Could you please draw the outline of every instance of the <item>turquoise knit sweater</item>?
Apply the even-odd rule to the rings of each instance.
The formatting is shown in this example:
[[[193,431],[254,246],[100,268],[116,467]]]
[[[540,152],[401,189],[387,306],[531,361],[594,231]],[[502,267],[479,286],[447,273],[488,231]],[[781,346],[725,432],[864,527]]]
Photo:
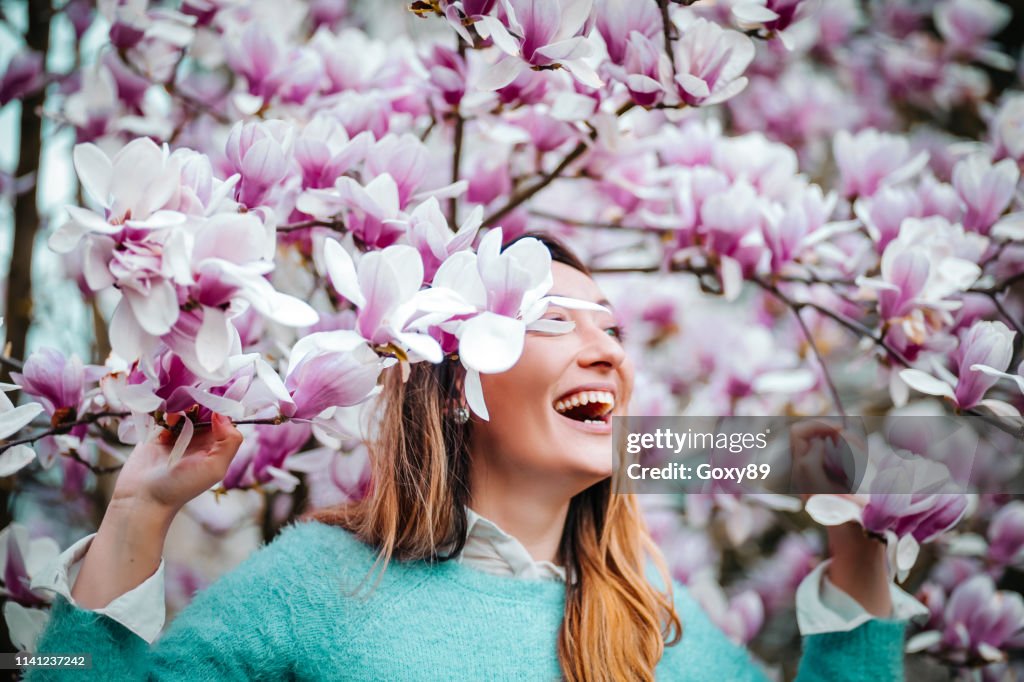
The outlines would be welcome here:
[[[92,654],[92,670],[34,670],[26,677],[29,681],[87,679],[110,681],[161,680],[215,681],[246,680],[555,680],[561,677],[555,645],[565,605],[564,583],[492,575],[458,563],[392,562],[370,597],[351,594],[375,560],[375,552],[346,531],[317,522],[303,522],[286,527],[275,540],[195,596],[193,602],[173,619],[161,638],[151,645],[108,617],[75,607],[58,595],[49,625],[39,640],[38,653]],[[805,637],[798,680],[838,681],[902,680],[904,624],[874,619],[850,632]],[[657,668],[657,679],[725,681],[766,679],[744,649],[734,644],[712,624],[683,586],[675,585],[676,603],[685,630],[681,642],[666,650]]]

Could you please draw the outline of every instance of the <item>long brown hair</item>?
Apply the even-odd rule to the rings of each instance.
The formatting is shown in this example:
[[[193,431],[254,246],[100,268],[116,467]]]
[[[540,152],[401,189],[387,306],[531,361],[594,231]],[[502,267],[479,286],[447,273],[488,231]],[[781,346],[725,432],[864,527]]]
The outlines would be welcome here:
[[[387,372],[381,396],[382,420],[369,446],[372,474],[369,494],[359,500],[309,513],[305,517],[345,528],[379,551],[377,565],[383,571],[391,559],[443,561],[459,556],[464,546],[468,525],[464,506],[469,502],[470,432],[472,420],[460,425],[450,414],[460,404],[463,372],[456,358],[448,358],[440,364],[416,363],[403,383],[399,372]],[[614,492],[609,477],[571,498],[559,551],[576,580],[567,584],[565,613],[558,640],[558,656],[566,680],[651,680],[666,644],[673,645],[681,639],[682,626],[673,605],[672,584],[662,555],[650,536],[634,495]],[[589,275],[591,271],[562,243],[550,236],[530,233],[548,247],[553,259]],[[648,581],[645,568],[649,557],[667,587],[663,593]]]

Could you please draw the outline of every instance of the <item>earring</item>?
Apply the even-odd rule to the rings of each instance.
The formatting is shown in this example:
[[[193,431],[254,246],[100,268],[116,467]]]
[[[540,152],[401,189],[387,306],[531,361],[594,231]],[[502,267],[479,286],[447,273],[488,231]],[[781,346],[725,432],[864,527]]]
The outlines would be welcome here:
[[[456,423],[461,425],[467,423],[470,417],[469,410],[463,406],[458,406],[453,412],[453,419]]]

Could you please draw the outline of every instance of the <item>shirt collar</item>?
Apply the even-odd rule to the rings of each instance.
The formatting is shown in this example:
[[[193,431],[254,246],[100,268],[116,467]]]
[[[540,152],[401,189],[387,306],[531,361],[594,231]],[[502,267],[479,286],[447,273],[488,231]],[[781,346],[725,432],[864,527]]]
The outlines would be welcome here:
[[[495,523],[466,506],[468,526],[465,546],[458,560],[476,567],[487,572],[524,578],[557,580],[565,582],[567,574],[565,567],[558,566],[549,561],[535,561],[519,540],[502,529]]]

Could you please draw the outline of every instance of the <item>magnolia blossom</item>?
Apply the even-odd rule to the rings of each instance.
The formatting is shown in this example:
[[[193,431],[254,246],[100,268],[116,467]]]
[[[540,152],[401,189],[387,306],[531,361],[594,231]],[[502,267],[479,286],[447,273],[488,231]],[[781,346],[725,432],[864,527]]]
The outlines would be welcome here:
[[[919,369],[904,369],[899,374],[900,378],[910,386],[924,393],[946,397],[961,409],[969,409],[977,405],[985,406],[997,414],[1007,416],[1019,416],[1016,408],[1002,401],[983,398],[987,392],[1005,372],[1011,360],[1013,352],[1013,338],[1016,334],[1000,321],[977,321],[960,336],[960,343],[952,357],[957,369],[956,377],[937,364],[934,369],[944,378],[938,379]]]
[[[999,565],[1008,566],[1017,566],[1024,565],[1024,502],[1015,500],[998,509],[993,516],[987,532],[988,544],[988,556]]]
[[[482,419],[489,419],[480,381],[480,373],[498,373],[508,370],[517,362],[522,352],[526,331],[530,329],[552,333],[561,333],[571,330],[571,324],[540,320],[549,303],[580,309],[607,310],[603,306],[567,298],[544,296],[553,284],[550,252],[540,241],[530,238],[520,240],[501,251],[502,231],[498,228],[490,230],[480,243],[476,253],[459,250],[445,261],[434,276],[433,289],[443,295],[449,295],[457,302],[447,308],[454,318],[438,326],[458,338],[458,355],[466,371],[465,392],[469,408]]]
[[[839,190],[842,195],[848,197],[871,196],[884,186],[893,185],[914,177],[924,168],[928,161],[928,154],[924,152],[913,154],[906,139],[872,129],[866,129],[854,135],[844,130],[839,131],[834,138],[833,149],[841,180]]]
[[[503,0],[504,20],[488,15],[480,17],[475,24],[478,33],[485,38],[491,37],[497,47],[508,55],[492,67],[478,86],[484,89],[497,89],[509,84],[526,68],[564,68],[583,84],[595,89],[604,84],[585,58],[592,54],[593,46],[585,35],[589,33],[593,0],[551,0],[547,2],[535,2],[531,0]]]
[[[0,439],[5,440],[32,422],[34,418],[44,411],[44,406],[36,402],[31,402],[15,407],[5,392],[20,388],[15,384],[0,384]],[[8,446],[0,449],[0,477],[10,476],[29,464],[37,457],[35,451],[29,446],[23,445]]]
[[[417,295],[423,283],[423,262],[417,250],[407,245],[396,245],[362,255],[357,265],[342,245],[335,240],[326,240],[324,247],[324,259],[326,269],[335,290],[359,309],[356,324],[356,332],[371,345],[379,347],[393,346],[400,354],[408,354],[411,361],[428,360],[436,363],[442,359],[441,347],[434,338],[411,327],[417,312],[420,299]]]
[[[673,89],[679,100],[686,104],[707,106],[722,102],[736,95],[746,87],[748,79],[742,75],[754,57],[754,46],[751,40],[741,33],[717,25],[700,18],[685,28],[681,39],[675,44],[674,51],[675,76]]]
[[[827,494],[811,495],[806,504],[806,510],[817,522],[827,526],[855,522],[886,539],[890,567],[902,581],[916,562],[921,544],[932,540],[959,522],[967,508],[967,497],[957,491],[946,466],[906,451],[895,451],[885,443],[874,443],[868,448],[866,461],[855,479],[861,482],[855,494],[847,497]]]
[[[891,323],[899,323],[906,337],[917,343],[922,343],[930,327],[935,325],[934,316],[949,321],[949,312],[963,305],[952,297],[972,286],[982,272],[977,262],[987,242],[978,235],[965,234],[962,228],[938,217],[922,219],[905,219],[901,225],[899,236],[887,245],[881,259],[880,277],[859,277],[856,282],[863,287],[863,294],[877,298],[879,314]]]
[[[690,592],[708,616],[730,639],[739,644],[745,644],[752,640],[764,625],[765,611],[763,603],[757,593],[751,590],[746,590],[730,597],[725,594],[712,575],[706,572],[702,572],[693,578],[688,585]]]
[[[74,355],[68,358],[53,348],[44,348],[29,357],[21,373],[12,372],[12,379],[28,394],[39,398],[49,415],[59,420],[58,412],[65,413],[73,419],[83,397],[85,378],[85,369],[80,359]]]
[[[52,593],[32,587],[32,580],[50,570],[60,551],[58,544],[52,538],[44,537],[30,538],[28,529],[20,523],[12,523],[0,532],[0,573],[3,577],[4,585],[0,590],[0,596],[5,596],[4,615],[12,643],[21,651],[34,651],[36,642],[46,625],[49,615],[43,608],[52,601]]]
[[[1019,637],[1024,630],[1024,599],[1019,593],[995,589],[991,576],[981,574],[970,577],[953,588],[938,616],[938,629],[918,633],[907,642],[907,649],[912,652],[926,650],[938,653],[962,663],[975,658],[987,663],[1004,661],[1007,657],[1001,649]]]
[[[996,222],[1010,204],[1020,175],[1017,165],[1011,159],[1005,159],[993,165],[983,155],[972,155],[957,164],[953,172],[953,183],[959,197],[967,208],[963,221],[965,229],[985,234],[989,234]]]

